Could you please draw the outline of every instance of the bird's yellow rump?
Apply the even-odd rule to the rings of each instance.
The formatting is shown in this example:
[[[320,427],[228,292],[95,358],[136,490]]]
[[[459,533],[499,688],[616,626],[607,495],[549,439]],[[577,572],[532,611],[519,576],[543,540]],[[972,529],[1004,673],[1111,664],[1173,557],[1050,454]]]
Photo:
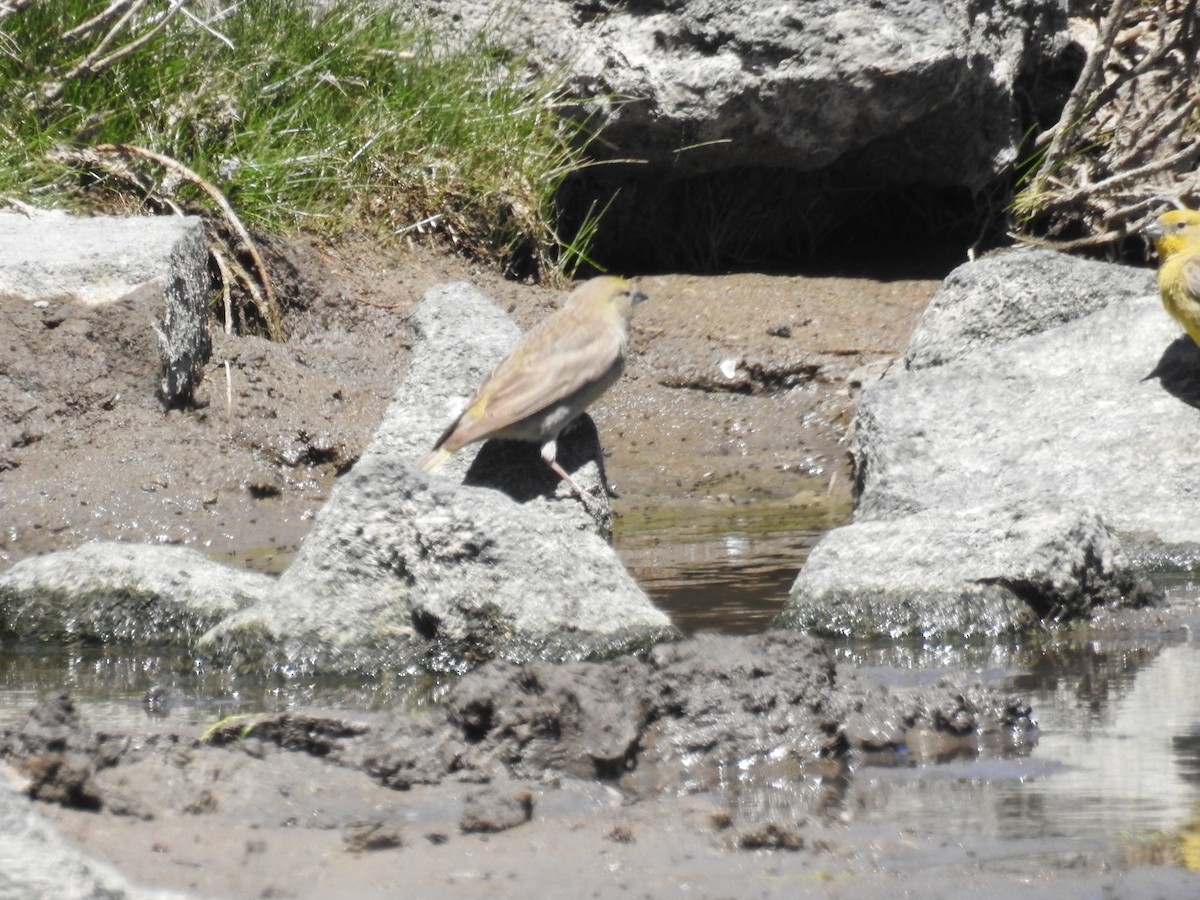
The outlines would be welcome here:
[[[1165,308],[1184,328],[1196,343],[1200,345],[1200,210],[1177,209],[1164,213],[1143,230],[1153,241],[1159,258],[1158,281],[1161,298]]]
[[[489,438],[503,438],[541,443],[541,457],[587,504],[582,491],[556,460],[558,434],[615,382],[623,370],[629,322],[633,306],[647,298],[631,281],[606,275],[583,283],[570,294],[562,307],[528,332],[478,387],[462,414],[448,426],[421,464],[421,468],[430,472],[463,446]]]

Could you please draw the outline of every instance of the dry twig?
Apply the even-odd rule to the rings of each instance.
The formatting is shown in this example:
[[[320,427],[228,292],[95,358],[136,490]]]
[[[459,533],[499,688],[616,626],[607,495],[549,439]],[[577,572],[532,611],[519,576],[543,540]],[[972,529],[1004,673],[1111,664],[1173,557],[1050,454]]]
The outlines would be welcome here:
[[[0,21],[16,13],[33,4],[34,0],[6,0],[6,2],[0,2]]]
[[[223,194],[209,182],[184,164],[160,153],[134,145],[122,144],[97,145],[91,149],[100,154],[117,154],[140,157],[157,163],[198,187],[211,198],[220,210],[224,221],[238,238],[254,266],[257,278],[250,278],[236,262],[232,252],[226,261],[234,270],[241,270],[239,277],[248,289],[264,321],[268,336],[273,340],[280,340],[283,336],[282,317],[267,268],[256,243]]]
[[[1098,29],[1098,36],[1057,125],[1036,139],[1036,146],[1045,148],[1037,169],[1017,197],[1014,208],[1023,221],[1027,241],[1036,230],[1061,250],[1117,245],[1169,197],[1191,197],[1194,204],[1199,199],[1200,123],[1200,25],[1197,21],[1197,0],[1166,0],[1159,4],[1131,4],[1130,0],[1115,0]],[[1070,240],[1056,240],[1056,235],[1077,234]]]
[[[119,16],[108,32],[93,49],[59,80],[48,82],[43,94],[43,102],[52,103],[61,97],[66,83],[83,76],[99,73],[119,60],[130,55],[154,39],[190,0],[174,0],[168,8],[151,27],[116,50],[110,50],[116,42],[134,27],[137,14],[144,8],[148,0],[118,0],[103,12],[66,33],[63,37],[68,40],[77,40],[98,30],[115,16]]]

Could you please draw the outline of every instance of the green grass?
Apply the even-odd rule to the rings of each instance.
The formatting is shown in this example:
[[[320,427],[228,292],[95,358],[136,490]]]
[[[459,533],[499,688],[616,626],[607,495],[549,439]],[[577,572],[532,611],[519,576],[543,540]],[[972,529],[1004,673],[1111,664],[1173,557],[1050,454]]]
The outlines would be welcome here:
[[[431,218],[428,227],[471,255],[493,259],[503,268],[553,277],[585,257],[588,232],[559,241],[554,228],[554,197],[564,178],[584,163],[585,133],[556,112],[555,83],[528,76],[524,62],[488,45],[483,37],[440,34],[401,2],[385,9],[367,0],[341,0],[319,15],[306,3],[260,0],[229,4],[189,2],[146,45],[97,71],[75,71],[99,47],[111,24],[71,41],[64,34],[112,5],[110,0],[40,0],[0,20],[0,195],[41,206],[132,211],[172,207],[213,211],[213,203],[195,185],[150,160],[84,152],[100,144],[134,144],[171,158],[190,168],[223,193],[244,223],[253,231],[285,234],[299,230],[332,236],[349,231],[394,235]],[[164,0],[149,0],[101,57],[148,30],[172,5]]]

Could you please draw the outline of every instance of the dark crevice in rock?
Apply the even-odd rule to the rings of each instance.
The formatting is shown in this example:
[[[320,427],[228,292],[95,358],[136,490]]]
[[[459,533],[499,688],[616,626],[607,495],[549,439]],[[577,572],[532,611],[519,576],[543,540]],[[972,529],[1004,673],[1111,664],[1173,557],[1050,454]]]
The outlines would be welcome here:
[[[713,272],[733,270],[798,271],[861,275],[878,270],[912,270],[910,274],[940,277],[973,246],[985,247],[1003,238],[1003,203],[992,202],[1006,190],[1003,184],[976,194],[964,188],[922,184],[892,186],[833,171],[799,172],[783,168],[734,168],[710,173],[681,176],[660,168],[634,170],[616,165],[574,176],[560,191],[561,233],[573,235],[588,212],[608,207],[600,222],[590,257],[615,272]]]
[[[425,640],[432,640],[437,637],[441,623],[441,619],[426,610],[414,609],[411,615],[411,619],[414,630]]]

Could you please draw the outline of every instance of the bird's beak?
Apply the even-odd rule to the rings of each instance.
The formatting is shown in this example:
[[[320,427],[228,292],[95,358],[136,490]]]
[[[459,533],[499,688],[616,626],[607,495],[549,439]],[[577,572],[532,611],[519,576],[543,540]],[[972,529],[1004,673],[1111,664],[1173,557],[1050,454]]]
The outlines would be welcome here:
[[[1156,240],[1164,236],[1166,232],[1165,228],[1159,221],[1155,220],[1148,224],[1141,230],[1141,234],[1152,240]]]
[[[635,284],[630,287],[629,293],[631,305],[636,305],[642,303],[648,299],[647,295],[642,291],[639,285]]]

